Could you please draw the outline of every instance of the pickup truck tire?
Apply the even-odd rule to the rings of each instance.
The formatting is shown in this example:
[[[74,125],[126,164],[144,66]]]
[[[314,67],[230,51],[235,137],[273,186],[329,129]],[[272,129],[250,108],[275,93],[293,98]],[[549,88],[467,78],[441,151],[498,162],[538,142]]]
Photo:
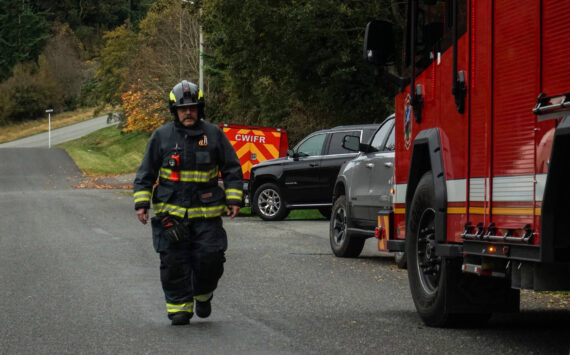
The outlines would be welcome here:
[[[365,239],[357,237],[351,237],[347,230],[347,206],[345,196],[341,195],[336,200],[333,205],[329,233],[331,247],[334,254],[338,257],[358,257],[364,247]]]
[[[472,300],[483,297],[477,293],[489,289],[481,284],[481,279],[471,275],[461,274],[461,260],[457,258],[447,258],[436,255],[435,250],[435,223],[436,209],[434,202],[433,174],[427,171],[421,178],[412,199],[407,226],[406,239],[406,247],[408,276],[412,297],[417,310],[425,325],[437,327],[451,326],[466,327],[481,326],[487,322],[491,315],[491,304],[484,301],[477,303]],[[475,295],[482,297],[469,297]]]
[[[284,219],[289,214],[289,210],[285,207],[285,202],[282,197],[281,191],[277,185],[273,183],[264,183],[255,191],[253,199],[251,202],[254,212],[264,220],[269,221],[276,221]]]

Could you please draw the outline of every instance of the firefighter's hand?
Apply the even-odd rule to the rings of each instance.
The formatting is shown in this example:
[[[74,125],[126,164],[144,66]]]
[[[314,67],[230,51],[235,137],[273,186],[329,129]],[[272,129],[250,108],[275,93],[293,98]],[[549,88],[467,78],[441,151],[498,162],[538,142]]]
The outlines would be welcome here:
[[[136,213],[139,220],[142,224],[146,224],[148,220],[149,216],[149,212],[148,209],[144,208],[140,208],[136,210]]]
[[[229,205],[228,208],[227,215],[231,217],[232,219],[236,216],[237,216],[240,210],[240,207],[236,205]]]

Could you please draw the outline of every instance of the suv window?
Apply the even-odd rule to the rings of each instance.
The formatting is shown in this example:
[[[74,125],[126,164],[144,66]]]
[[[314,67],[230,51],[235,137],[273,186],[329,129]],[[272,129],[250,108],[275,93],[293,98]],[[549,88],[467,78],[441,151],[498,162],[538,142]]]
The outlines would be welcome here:
[[[389,120],[379,128],[372,140],[370,145],[379,151],[385,150],[385,146],[384,143],[393,126],[393,120]],[[390,146],[389,145],[387,141],[386,147]],[[392,139],[394,138],[392,134]]]
[[[341,154],[354,153],[354,152],[346,149],[342,146],[343,140],[345,136],[349,135],[354,136],[361,137],[361,131],[344,131],[340,132],[336,132],[331,135],[331,138],[328,155],[337,154]]]
[[[389,136],[385,146],[385,149],[390,151],[394,151],[395,149],[395,136],[394,129],[392,129]]]
[[[325,140],[326,134],[319,134],[311,137],[304,141],[299,147],[297,151],[300,157],[308,156],[321,155],[322,151],[323,144]]]

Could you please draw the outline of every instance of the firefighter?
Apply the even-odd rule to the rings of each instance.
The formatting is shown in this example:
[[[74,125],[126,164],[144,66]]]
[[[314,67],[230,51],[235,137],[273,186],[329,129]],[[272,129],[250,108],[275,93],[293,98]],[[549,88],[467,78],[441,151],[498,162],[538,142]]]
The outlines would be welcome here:
[[[213,293],[223,272],[224,254],[227,247],[227,235],[222,226],[221,216],[227,204],[227,214],[233,218],[238,214],[242,201],[242,170],[235,151],[219,127],[204,121],[204,101],[202,93],[194,83],[184,80],[174,86],[170,94],[169,104],[173,121],[163,125],[152,134],[134,181],[134,193],[135,209],[139,220],[144,224],[148,222],[151,199],[155,215],[151,220],[154,249],[160,254],[160,276],[166,302],[167,314],[173,325],[188,325],[194,311],[198,317],[205,318],[210,315]],[[218,174],[222,175],[224,190],[218,184]],[[158,177],[158,183],[153,189]]]

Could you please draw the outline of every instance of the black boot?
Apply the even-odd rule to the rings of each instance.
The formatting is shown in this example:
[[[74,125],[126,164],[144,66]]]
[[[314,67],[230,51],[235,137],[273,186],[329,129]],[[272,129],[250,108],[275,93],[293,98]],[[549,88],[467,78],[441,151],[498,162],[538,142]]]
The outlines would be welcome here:
[[[213,294],[207,301],[201,302],[196,299],[195,300],[195,312],[198,317],[202,318],[206,318],[210,316],[211,312],[211,299],[213,298]]]
[[[170,315],[168,316],[171,320],[171,325],[187,325],[189,324],[193,314],[188,312],[177,312]]]

